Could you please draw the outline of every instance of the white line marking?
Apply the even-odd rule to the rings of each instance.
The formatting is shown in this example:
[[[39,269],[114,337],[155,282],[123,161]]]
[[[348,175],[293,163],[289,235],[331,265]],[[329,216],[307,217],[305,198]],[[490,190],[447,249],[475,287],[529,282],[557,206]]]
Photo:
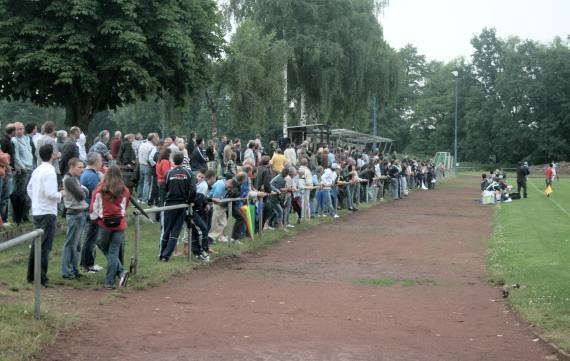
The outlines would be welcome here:
[[[546,197],[547,199],[553,203],[564,213],[569,217],[570,217],[570,213],[567,211],[561,206],[551,197]],[[544,192],[539,189],[533,182],[530,182],[530,183],[537,192],[544,195]]]

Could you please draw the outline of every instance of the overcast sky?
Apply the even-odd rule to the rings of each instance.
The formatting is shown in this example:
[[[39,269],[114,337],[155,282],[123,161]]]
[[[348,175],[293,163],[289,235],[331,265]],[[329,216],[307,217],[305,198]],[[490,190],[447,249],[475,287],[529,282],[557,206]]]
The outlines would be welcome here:
[[[534,39],[548,44],[557,34],[564,39],[570,34],[570,0],[402,0],[390,0],[389,4],[380,20],[384,29],[384,37],[392,47],[398,49],[410,43],[417,47],[420,53],[425,54],[429,60],[449,61],[458,56],[470,57],[472,50],[470,40],[474,34],[479,34],[484,27],[495,27],[501,39],[514,35],[524,39]]]

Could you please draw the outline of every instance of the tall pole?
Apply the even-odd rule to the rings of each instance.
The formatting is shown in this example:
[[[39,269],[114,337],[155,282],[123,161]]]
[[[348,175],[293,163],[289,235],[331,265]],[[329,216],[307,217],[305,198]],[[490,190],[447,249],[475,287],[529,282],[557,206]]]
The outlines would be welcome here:
[[[373,131],[373,135],[375,136],[379,135],[377,133],[377,98],[375,94],[373,97],[373,108],[372,115]]]
[[[454,158],[455,162],[454,169],[457,170],[457,167],[459,163],[458,160],[458,106],[458,75],[456,75],[455,78],[455,119],[454,124],[455,122],[454,131]]]
[[[287,111],[288,113],[288,105],[287,98],[288,100],[287,89],[288,86],[287,81],[288,83],[287,74],[287,60],[284,65],[283,76],[284,83],[283,84],[283,138],[287,138],[288,132],[287,130],[288,126]]]

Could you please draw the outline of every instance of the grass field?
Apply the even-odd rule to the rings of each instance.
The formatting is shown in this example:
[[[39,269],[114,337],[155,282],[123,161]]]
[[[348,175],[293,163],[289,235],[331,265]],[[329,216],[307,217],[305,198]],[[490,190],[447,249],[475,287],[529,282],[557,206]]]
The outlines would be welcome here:
[[[528,190],[529,198],[496,205],[496,212],[494,233],[489,243],[488,259],[488,270],[490,279],[495,283],[510,286],[518,283],[522,287],[510,289],[509,302],[521,315],[544,330],[543,335],[566,350],[570,350],[570,180],[566,179],[553,183],[554,192],[549,199],[543,194],[544,180],[538,177],[529,179]]]

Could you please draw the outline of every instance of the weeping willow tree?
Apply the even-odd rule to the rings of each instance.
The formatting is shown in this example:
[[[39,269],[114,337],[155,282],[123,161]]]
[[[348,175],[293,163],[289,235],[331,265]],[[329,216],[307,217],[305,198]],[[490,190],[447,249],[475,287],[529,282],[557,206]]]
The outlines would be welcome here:
[[[386,5],[386,1],[363,0],[232,0],[227,5],[227,12],[233,16],[237,23],[238,29],[230,47],[235,49],[241,55],[239,38],[240,26],[255,30],[260,38],[267,36],[281,49],[285,49],[277,59],[278,63],[271,62],[263,69],[273,74],[270,94],[275,95],[268,104],[262,96],[251,98],[247,101],[263,103],[275,113],[291,111],[290,104],[296,117],[302,121],[315,122],[325,122],[335,126],[346,126],[346,122],[350,122],[350,127],[370,131],[369,111],[372,97],[377,97],[384,103],[391,99],[398,85],[399,64],[395,53],[383,39],[382,29],[377,19],[378,12]],[[234,82],[228,84],[233,93],[238,94],[244,83]],[[247,77],[252,87],[257,84],[253,78]],[[230,53],[226,62],[236,62]],[[281,104],[277,105],[274,98],[280,98]],[[260,75],[261,69],[251,69]],[[260,106],[258,116],[264,112]],[[276,74],[281,83],[275,81]],[[272,48],[265,42],[266,49]],[[239,99],[232,99],[238,105]],[[241,107],[247,107],[245,102]]]

